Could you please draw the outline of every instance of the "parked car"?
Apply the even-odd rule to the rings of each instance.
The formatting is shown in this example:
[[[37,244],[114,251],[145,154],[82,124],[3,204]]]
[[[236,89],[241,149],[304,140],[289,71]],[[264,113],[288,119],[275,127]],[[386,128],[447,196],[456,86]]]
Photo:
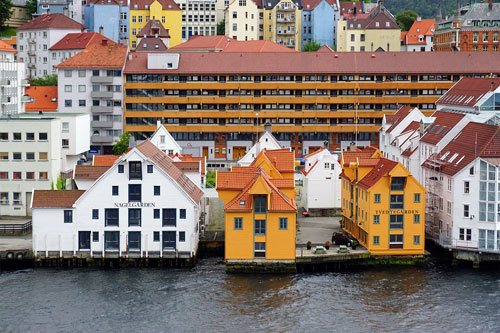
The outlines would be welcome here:
[[[348,247],[349,247],[353,244],[353,240],[346,234],[342,232],[333,232],[332,237],[332,244],[335,245],[345,245]]]

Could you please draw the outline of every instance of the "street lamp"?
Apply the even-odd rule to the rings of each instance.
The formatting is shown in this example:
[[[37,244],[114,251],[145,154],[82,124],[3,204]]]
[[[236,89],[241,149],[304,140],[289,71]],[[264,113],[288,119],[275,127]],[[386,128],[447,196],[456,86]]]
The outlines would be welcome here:
[[[256,143],[257,143],[259,139],[258,137],[258,133],[259,117],[259,113],[256,113],[257,120],[256,125]]]

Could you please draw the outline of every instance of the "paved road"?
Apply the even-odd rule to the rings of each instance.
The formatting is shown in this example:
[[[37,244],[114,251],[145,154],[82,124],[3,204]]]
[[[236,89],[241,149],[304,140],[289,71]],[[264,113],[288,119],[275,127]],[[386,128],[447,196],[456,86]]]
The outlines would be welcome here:
[[[25,236],[0,236],[0,251],[12,250],[31,249],[32,247],[32,234]]]
[[[323,243],[327,241],[331,241],[332,232],[340,230],[340,217],[299,217],[297,220],[298,224],[297,239],[297,244],[306,244],[309,240],[313,243]]]

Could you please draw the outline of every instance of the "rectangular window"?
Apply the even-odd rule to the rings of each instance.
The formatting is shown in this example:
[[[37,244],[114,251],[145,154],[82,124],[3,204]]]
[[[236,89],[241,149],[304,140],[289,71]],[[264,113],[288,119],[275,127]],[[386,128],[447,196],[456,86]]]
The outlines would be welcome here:
[[[155,219],[159,219],[160,217],[160,209],[154,209],[153,214],[153,218]]]
[[[141,202],[141,184],[129,184],[129,196],[128,201],[131,202]]]
[[[404,195],[390,195],[390,209],[403,209],[404,207]]]
[[[464,181],[464,193],[467,194],[469,193],[470,189],[470,182],[468,181]]]
[[[114,251],[118,251],[119,249],[119,231],[106,231],[104,232],[105,240],[105,250],[110,251],[108,250]]]
[[[180,231],[179,234],[179,242],[185,242],[185,233],[184,231]]]
[[[112,195],[114,196],[118,196],[119,194],[119,186],[112,186]]]
[[[287,230],[288,228],[288,218],[279,218],[279,229],[282,230]]]
[[[254,257],[257,258],[265,258],[266,256],[266,252],[265,254],[266,248],[266,247],[264,242],[255,242],[254,245]]]
[[[254,221],[255,231],[255,235],[265,235],[266,233],[266,220],[256,220]]]
[[[414,196],[414,202],[416,203],[420,203],[421,201],[421,197],[420,193],[415,193]]]
[[[392,178],[391,187],[391,191],[400,191],[404,190],[405,177],[394,177]]]
[[[129,227],[132,226],[141,226],[141,209],[139,208],[130,208],[128,209],[129,217]]]
[[[118,173],[124,173],[124,165],[118,165]]]
[[[380,243],[380,236],[373,236],[373,245],[379,245]]]
[[[452,208],[452,203],[451,201],[447,201],[447,214],[451,214]]]
[[[139,231],[129,231],[128,236],[128,246],[129,250],[133,250],[140,251],[141,249],[141,232]]]
[[[419,224],[420,222],[420,214],[414,214],[414,222],[415,224]]]
[[[90,240],[91,232],[89,231],[79,231],[79,250],[90,250]]]
[[[46,152],[39,152],[39,160],[47,160],[48,158],[48,153]]]
[[[154,187],[154,196],[159,196],[160,194],[160,186],[156,185]]]
[[[389,242],[389,248],[403,248],[403,235],[390,235]]]
[[[242,230],[243,228],[243,218],[239,217],[235,217],[234,220],[234,229],[237,230]]]
[[[373,223],[376,224],[380,224],[380,215],[373,215]]]
[[[8,205],[9,203],[9,192],[0,192],[0,204],[4,205]]]
[[[186,219],[186,209],[180,209],[180,214],[179,218],[182,219]]]
[[[35,139],[35,134],[30,132],[26,133],[26,140],[29,141],[34,141]]]
[[[266,213],[267,205],[267,198],[264,196],[254,196],[254,212],[258,214],[264,214]]]
[[[390,229],[403,229],[403,215],[390,215]]]
[[[129,162],[129,179],[142,179],[142,163],[139,161],[132,161],[134,162]]]
[[[153,165],[147,165],[147,173],[153,173]]]
[[[420,245],[420,235],[415,235],[414,238],[414,245]]]
[[[92,234],[92,238],[93,242],[99,242],[99,232],[93,232]]]
[[[105,211],[105,226],[119,226],[119,209],[117,208],[106,208]]]
[[[163,217],[162,226],[176,226],[176,209],[174,208],[164,208],[163,211]]]
[[[92,209],[92,219],[99,219],[99,210],[97,209]]]
[[[374,203],[380,203],[381,199],[381,194],[374,194]]]
[[[64,87],[64,91],[67,92],[72,92],[72,86],[70,85],[65,85]]]
[[[469,217],[469,205],[463,205],[463,216],[465,217]]]
[[[73,213],[72,215],[73,211],[71,210],[64,210],[64,223],[72,223],[73,221]]]
[[[153,241],[155,242],[159,242],[160,240],[160,232],[158,231],[154,231],[153,234]]]
[[[27,152],[26,155],[26,160],[34,160],[35,158],[35,153],[33,152]]]
[[[47,141],[48,139],[48,134],[46,133],[39,133],[39,141]]]

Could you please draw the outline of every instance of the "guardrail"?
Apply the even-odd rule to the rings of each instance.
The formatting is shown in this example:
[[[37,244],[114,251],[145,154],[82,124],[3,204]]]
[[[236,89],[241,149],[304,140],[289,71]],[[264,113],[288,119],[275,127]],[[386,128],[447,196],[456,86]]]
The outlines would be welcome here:
[[[30,233],[32,229],[32,221],[30,221],[23,224],[0,224],[0,235],[22,235]]]

